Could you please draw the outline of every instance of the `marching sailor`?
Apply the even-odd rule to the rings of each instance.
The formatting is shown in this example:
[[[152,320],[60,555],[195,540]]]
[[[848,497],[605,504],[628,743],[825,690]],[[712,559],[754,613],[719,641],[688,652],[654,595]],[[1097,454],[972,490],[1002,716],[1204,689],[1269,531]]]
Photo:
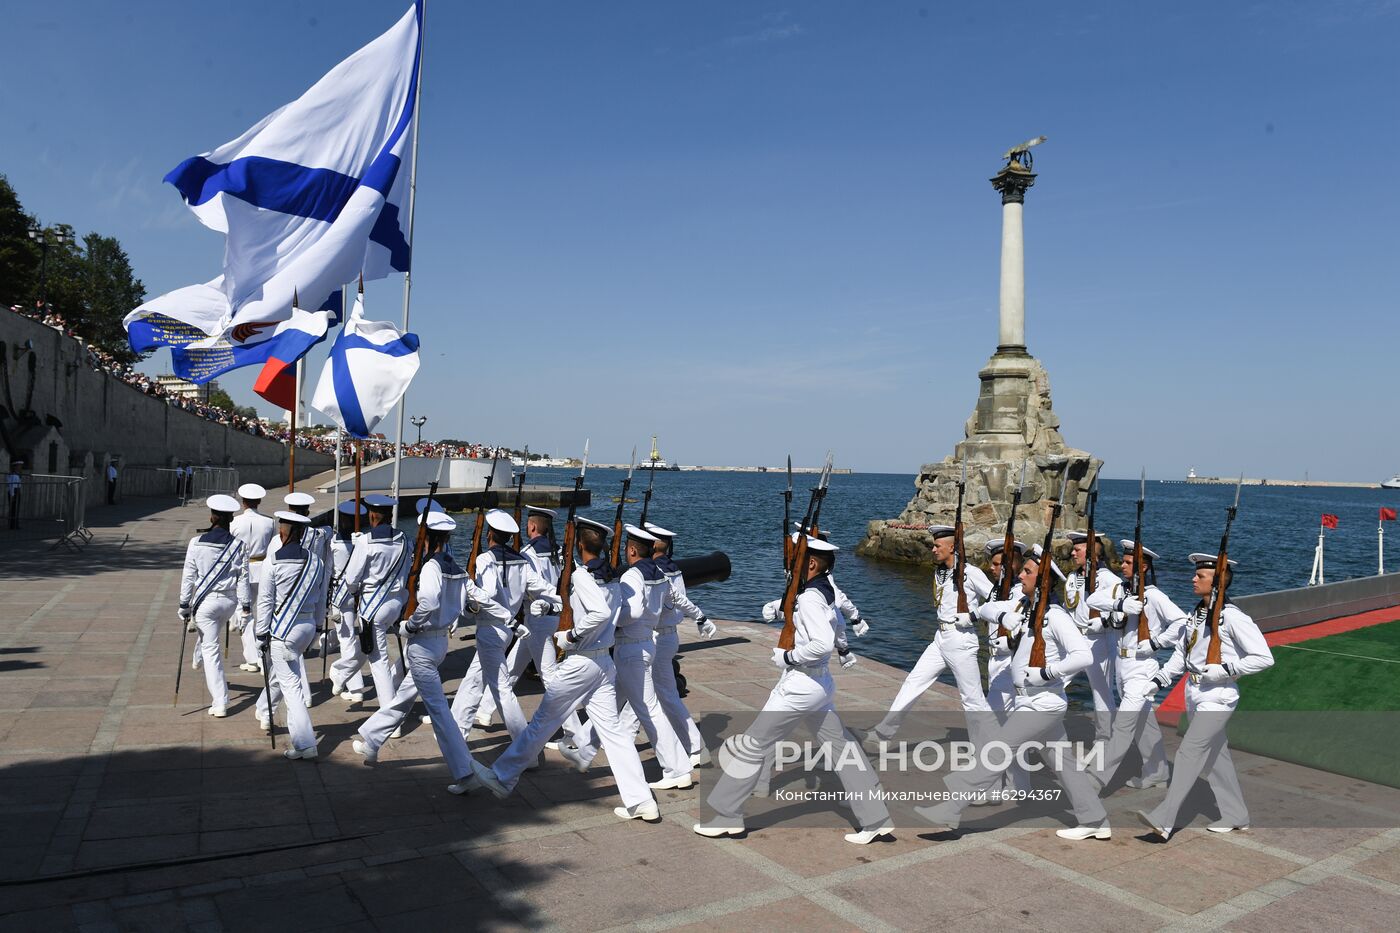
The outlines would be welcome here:
[[[500,710],[512,740],[526,728],[526,719],[510,683],[506,660],[506,645],[513,632],[523,639],[529,634],[524,625],[515,626],[515,618],[525,600],[549,600],[555,593],[546,580],[536,573],[529,561],[510,546],[512,536],[519,532],[519,526],[507,511],[492,508],[485,516],[489,547],[478,555],[475,584],[508,612],[506,619],[478,619],[476,631],[476,655],[459,686],[452,705],[452,714],[463,734],[468,735],[484,695],[489,693]]]
[[[903,683],[887,714],[866,736],[867,741],[889,740],[895,735],[908,709],[934,682],[945,669],[951,669],[958,688],[963,710],[968,713],[991,712],[983,690],[977,657],[979,642],[973,617],[982,601],[992,593],[992,584],[980,568],[969,563],[964,569],[964,586],[969,612],[959,614],[956,581],[955,529],[951,526],[937,525],[928,528],[933,537],[935,617],[938,625],[937,633]],[[974,719],[969,716],[969,728],[973,729]]]
[[[1089,605],[1086,598],[1088,534],[1080,531],[1067,531],[1066,536],[1072,543],[1072,560],[1075,566],[1064,581],[1065,605],[1091,647],[1093,662],[1085,671],[1093,695],[1097,737],[1106,740],[1111,729],[1112,715],[1117,706],[1113,688],[1113,676],[1118,645],[1116,635],[1109,630],[1103,617]],[[1101,563],[1094,570],[1095,591],[1111,590],[1120,584],[1120,579]],[[1099,547],[1097,556],[1103,553]]]
[[[555,664],[545,681],[545,695],[526,729],[488,769],[477,763],[476,775],[498,798],[508,795],[517,784],[523,771],[536,761],[550,735],[580,705],[587,710],[594,742],[579,749],[562,746],[559,752],[581,772],[587,771],[601,743],[623,804],[613,811],[620,819],[660,820],[659,809],[646,781],[635,743],[619,721],[614,665],[610,656],[618,611],[618,584],[608,582],[609,570],[603,555],[609,529],[600,523],[576,517],[577,563],[571,576],[570,599],[574,622],[572,629],[555,632],[549,649],[565,652],[565,658]]]
[[[997,722],[1006,723],[1008,714],[1015,708],[1016,696],[1011,667],[1013,649],[1011,637],[1001,634],[1001,627],[995,618],[999,610],[990,608],[1001,604],[993,602],[982,605],[978,611],[978,618],[988,625],[989,656],[987,664],[988,682],[986,697]],[[988,579],[1000,581],[1003,569],[1014,579],[1009,592],[1009,600],[1014,603],[1021,597],[1022,587],[1018,578],[1026,545],[1019,541],[1014,541],[1009,561],[1004,553],[1004,539],[995,539],[987,542],[984,549],[989,561]],[[999,802],[1010,792],[1031,790],[1031,784],[1026,770],[1017,763],[1013,763],[1004,774],[1000,786],[994,787],[986,803],[991,804]],[[1052,568],[1056,575],[1061,575],[1058,566]],[[981,805],[980,800],[972,805]]]
[[[222,658],[220,636],[239,606],[246,614],[251,608],[251,592],[247,572],[248,566],[243,543],[230,533],[229,526],[239,508],[238,502],[229,495],[214,495],[206,501],[211,514],[209,531],[190,540],[185,557],[180,596],[179,616],[189,632],[199,632],[197,669],[202,666],[211,700],[209,715],[219,718],[227,716],[228,692]]]
[[[351,747],[369,763],[376,761],[381,746],[399,725],[418,697],[424,702],[437,742],[455,781],[447,788],[453,794],[464,794],[474,786],[473,763],[465,738],[453,719],[441,683],[439,668],[448,651],[448,630],[470,606],[503,625],[509,618],[507,611],[476,586],[448,552],[448,542],[457,522],[442,511],[428,511],[422,520],[427,524],[427,553],[417,581],[416,605],[409,617],[398,624],[401,636],[407,639],[405,650],[408,671],[391,700],[385,703],[361,726]]]
[[[271,729],[277,702],[285,697],[291,746],[283,754],[290,759],[313,759],[317,757],[317,743],[297,666],[316,632],[316,620],[323,611],[325,564],[316,552],[302,547],[301,540],[310,523],[307,517],[291,511],[279,511],[275,514],[280,545],[262,565],[256,610],[255,630],[262,650],[270,655],[270,685],[259,698],[255,711],[267,732]]]
[[[339,645],[338,658],[329,666],[333,695],[339,696],[349,705],[362,702],[365,685],[363,670],[368,658],[361,648],[357,630],[357,618],[353,600],[349,609],[339,609],[344,591],[344,575],[354,548],[367,532],[354,533],[356,514],[367,520],[368,511],[363,505],[345,500],[337,506],[337,530],[330,543],[333,573],[328,611]]]
[[[382,708],[391,702],[404,675],[402,659],[391,663],[388,645],[388,630],[399,621],[406,598],[406,580],[410,569],[411,549],[405,535],[393,527],[392,518],[395,501],[391,496],[371,494],[362,499],[369,510],[370,528],[354,545],[339,590],[339,610],[354,614],[362,631],[367,629],[370,640],[369,661],[378,706]]]
[[[262,577],[261,566],[270,545],[277,534],[277,522],[257,511],[267,491],[258,484],[248,483],[240,486],[237,492],[245,509],[230,522],[229,532],[243,543],[248,564],[248,573],[251,589],[250,603],[257,605],[258,589]],[[250,623],[251,614],[239,612],[237,626],[240,633],[245,661],[240,666],[240,670],[256,673],[262,670],[256,635]]]
[[[1135,593],[1137,575],[1134,560],[1134,540],[1120,540],[1122,583],[1109,590],[1098,590],[1088,598],[1089,605],[1108,618],[1117,638],[1116,670],[1121,696],[1101,768],[1095,776],[1102,785],[1110,782],[1131,745],[1136,744],[1142,759],[1142,772],[1127,782],[1131,787],[1144,788],[1167,783],[1169,775],[1161,730],[1153,713],[1153,701],[1159,686],[1153,678],[1160,669],[1155,656],[1160,648],[1177,643],[1188,618],[1155,584],[1155,563],[1159,555],[1143,546],[1145,593]],[[1140,640],[1140,622],[1146,622],[1147,640]]]
[[[678,625],[687,617],[695,622],[700,638],[708,640],[715,635],[717,628],[688,597],[682,572],[672,558],[675,533],[649,522],[643,527],[657,539],[653,546],[652,561],[662,571],[671,591],[665,596],[656,629],[655,652],[652,664],[653,685],[663,712],[696,766],[708,764],[711,758],[694,720],[679,694],[673,661],[679,649]]]
[[[638,725],[646,734],[662,770],[662,778],[650,784],[653,789],[683,789],[693,786],[691,757],[663,710],[659,701],[652,672],[656,647],[656,627],[671,589],[663,572],[651,559],[656,540],[654,535],[634,525],[627,525],[626,560],[629,565],[618,580],[621,612],[617,624],[614,657],[620,698],[629,705]],[[635,735],[635,727],[628,732]]]
[[[549,613],[549,602],[545,599],[534,599],[529,603],[525,623],[528,633],[525,637],[516,640],[507,657],[508,680],[512,690],[532,660],[542,679],[555,660],[553,652],[545,649],[558,625],[558,617]],[[526,540],[521,553],[535,572],[549,585],[557,589],[559,574],[558,545],[555,539],[553,510],[527,505]],[[483,696],[475,718],[478,725],[490,726],[496,710],[496,705],[491,695],[487,692]]]
[[[318,639],[321,651],[326,651],[328,634],[327,623],[327,600],[333,563],[330,544],[333,532],[329,526],[308,525],[303,532],[301,544],[304,549],[315,552],[326,568],[323,585],[327,587],[327,593],[319,602],[321,614],[316,619]],[[316,502],[314,496],[303,492],[290,492],[283,497],[288,510],[310,518],[310,507]],[[299,662],[303,691],[307,704],[311,705],[312,695],[306,661],[304,656]]]
[[[862,617],[859,610],[834,580],[834,569],[828,572],[828,579],[835,595],[836,623],[836,636],[835,643],[842,668],[849,669],[857,665],[858,659],[849,649],[846,633],[849,626],[849,631],[857,637],[862,637],[869,632],[870,627],[867,619]],[[782,599],[778,598],[765,604],[762,611],[763,620],[771,623],[780,620]],[[793,521],[794,531],[791,537],[795,543],[802,529],[802,521]],[[815,535],[824,541],[828,540],[827,532],[819,531]]]
[[[1174,654],[1154,678],[1159,687],[1167,687],[1184,672],[1188,675],[1185,699],[1190,722],[1175,757],[1165,800],[1150,812],[1138,812],[1139,819],[1166,841],[1174,831],[1182,804],[1199,777],[1205,777],[1214,795],[1221,818],[1206,829],[1221,833],[1248,828],[1249,818],[1227,743],[1226,726],[1239,700],[1238,678],[1265,670],[1275,662],[1268,644],[1253,620],[1229,601],[1222,607],[1218,633],[1210,629],[1209,604],[1218,558],[1214,555],[1194,552],[1188,558],[1196,565],[1192,591],[1201,599],[1176,641]],[[1225,600],[1237,562],[1229,559],[1219,597]],[[1220,663],[1208,663],[1211,641],[1218,639]]]
[[[806,566],[798,568],[806,584],[798,595],[794,611],[794,647],[787,651],[774,647],[772,661],[783,674],[748,731],[726,739],[717,755],[722,774],[705,802],[714,815],[693,827],[696,833],[710,838],[744,833],[743,806],[764,775],[764,762],[771,759],[777,744],[805,722],[823,748],[830,749],[837,773],[860,829],[843,837],[849,842],[863,845],[892,832],[888,810],[880,798],[878,777],[858,744],[850,741],[834,708],[835,687],[827,666],[835,643],[835,597],[828,575],[837,546],[809,536]]]
[[[1026,743],[1061,743],[1060,751],[1069,747],[1063,719],[1068,706],[1064,684],[1091,663],[1092,655],[1088,642],[1065,608],[1050,603],[1043,621],[1044,665],[1034,668],[1030,663],[1036,642],[1033,630],[1040,563],[1045,557],[1039,544],[1023,555],[1020,579],[1024,595],[1012,600],[993,602],[986,607],[982,617],[991,616],[1018,641],[1011,659],[1011,674],[1017,696],[1015,711],[988,738],[1004,743],[1014,753],[994,761],[984,753],[970,770],[951,773],[944,781],[951,798],[935,806],[914,808],[919,815],[934,825],[957,829],[963,809],[992,790]],[[1059,837],[1074,840],[1112,838],[1106,812],[1097,794],[1097,786],[1071,754],[1053,754],[1054,746],[1041,752],[1045,766],[1055,771],[1077,819],[1077,827],[1056,831]]]

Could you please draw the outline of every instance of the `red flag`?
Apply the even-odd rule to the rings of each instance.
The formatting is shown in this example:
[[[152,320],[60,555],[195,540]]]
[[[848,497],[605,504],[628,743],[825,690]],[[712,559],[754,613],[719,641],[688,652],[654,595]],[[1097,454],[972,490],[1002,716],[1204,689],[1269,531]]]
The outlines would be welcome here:
[[[1397,520],[1397,510],[1394,508],[1381,507],[1379,511],[1379,517],[1381,521],[1393,521]]]
[[[1324,528],[1329,529],[1336,529],[1338,526],[1338,516],[1334,514],[1324,513],[1321,517],[1321,523]]]
[[[273,357],[265,363],[254,385],[254,391],[259,395],[279,408],[291,411],[296,403],[296,393],[295,362],[289,363]]]

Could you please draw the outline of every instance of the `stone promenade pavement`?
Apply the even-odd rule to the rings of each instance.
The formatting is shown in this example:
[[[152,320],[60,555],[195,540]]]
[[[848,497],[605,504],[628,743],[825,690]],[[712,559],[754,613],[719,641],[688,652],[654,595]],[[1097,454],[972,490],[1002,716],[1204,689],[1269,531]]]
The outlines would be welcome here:
[[[1148,843],[1118,811],[1158,800],[1161,790],[1118,792],[1112,841],[1065,843],[1044,827],[1013,826],[952,834],[899,825],[893,840],[852,847],[836,828],[800,828],[757,820],[743,840],[706,841],[690,833],[698,806],[695,790],[662,792],[660,824],[620,823],[605,767],[578,776],[552,753],[509,800],[452,797],[430,728],[417,726],[387,747],[377,767],[364,767],[349,745],[362,717],[318,686],[314,714],[323,756],[317,763],[287,762],[272,752],[250,716],[257,677],[232,670],[234,703],[226,721],[206,716],[202,675],[187,670],[176,707],[171,698],[181,627],[175,618],[183,543],[206,515],[198,506],[160,510],[137,502],[93,511],[95,540],[82,555],[47,554],[31,542],[0,544],[0,927],[7,930],[318,930],[548,929],[873,930],[941,928],[1115,931],[1163,929],[1300,930],[1393,928],[1400,911],[1400,833],[1381,817],[1395,810],[1396,791],[1241,753],[1235,761],[1258,785],[1313,802],[1354,827],[1373,814],[1378,828],[1268,829],[1222,837],[1204,832],[1202,818],[1165,845]],[[759,625],[728,624],[715,642],[685,646],[693,712],[757,709],[775,680],[767,659],[774,632]],[[880,710],[894,694],[903,673],[864,659],[854,672],[837,674],[844,709]],[[488,761],[504,747],[504,730],[474,732],[473,749]],[[467,665],[470,642],[460,642],[446,670],[450,689]],[[930,693],[923,709],[952,709],[948,693]]]

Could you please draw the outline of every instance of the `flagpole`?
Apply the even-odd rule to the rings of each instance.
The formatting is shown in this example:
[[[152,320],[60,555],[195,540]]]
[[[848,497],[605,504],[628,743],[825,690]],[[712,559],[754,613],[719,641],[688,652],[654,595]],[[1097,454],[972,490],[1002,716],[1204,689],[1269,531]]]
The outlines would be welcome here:
[[[1384,570],[1383,533],[1384,525],[1383,520],[1378,521],[1378,575],[1384,575]]]
[[[410,311],[411,279],[413,262],[414,228],[416,193],[416,176],[419,141],[419,117],[423,92],[423,61],[425,56],[426,18],[427,0],[423,0],[420,8],[418,69],[416,79],[417,90],[415,96],[407,214],[408,242],[410,249],[409,269],[405,273],[403,296],[403,311],[402,322],[403,332],[408,333]],[[394,503],[393,522],[397,524],[401,461],[402,457],[407,391],[399,402],[396,435],[396,454],[392,480]]]

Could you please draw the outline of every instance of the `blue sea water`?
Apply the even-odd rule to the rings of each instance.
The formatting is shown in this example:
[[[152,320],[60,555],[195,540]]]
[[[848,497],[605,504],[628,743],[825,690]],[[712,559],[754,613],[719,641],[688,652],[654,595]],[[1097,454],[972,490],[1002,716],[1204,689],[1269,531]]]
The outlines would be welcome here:
[[[707,613],[717,618],[757,620],[763,603],[782,594],[781,536],[785,474],[698,472],[658,472],[648,518],[678,533],[677,556],[697,555],[720,549],[729,555],[733,573],[727,582],[704,586],[691,594]],[[1327,533],[1326,566],[1328,582],[1377,573],[1377,519],[1379,507],[1400,504],[1400,490],[1263,487],[1244,487],[1231,541],[1231,557],[1241,562],[1234,588],[1236,596],[1306,585],[1323,511],[1339,515],[1339,529]],[[852,553],[870,519],[897,517],[914,493],[914,475],[865,473],[833,476],[822,515],[822,526],[843,549],[836,565],[835,578],[872,624],[872,632],[852,645],[857,653],[908,670],[932,637],[931,569],[868,560]],[[1193,551],[1216,552],[1234,487],[1148,481],[1144,521],[1144,543],[1162,555],[1157,582],[1186,612],[1194,606],[1186,555]],[[1132,537],[1138,486],[1137,481],[1103,480],[1096,522],[1098,529],[1116,539]],[[586,480],[594,502],[580,513],[611,525],[623,471],[590,469]],[[649,475],[638,470],[629,496],[639,500],[626,506],[624,521],[636,522]],[[574,474],[565,470],[531,469],[529,483],[570,485]],[[796,476],[793,515],[800,519],[814,477]],[[1391,523],[1385,563],[1400,570],[1400,526]]]

